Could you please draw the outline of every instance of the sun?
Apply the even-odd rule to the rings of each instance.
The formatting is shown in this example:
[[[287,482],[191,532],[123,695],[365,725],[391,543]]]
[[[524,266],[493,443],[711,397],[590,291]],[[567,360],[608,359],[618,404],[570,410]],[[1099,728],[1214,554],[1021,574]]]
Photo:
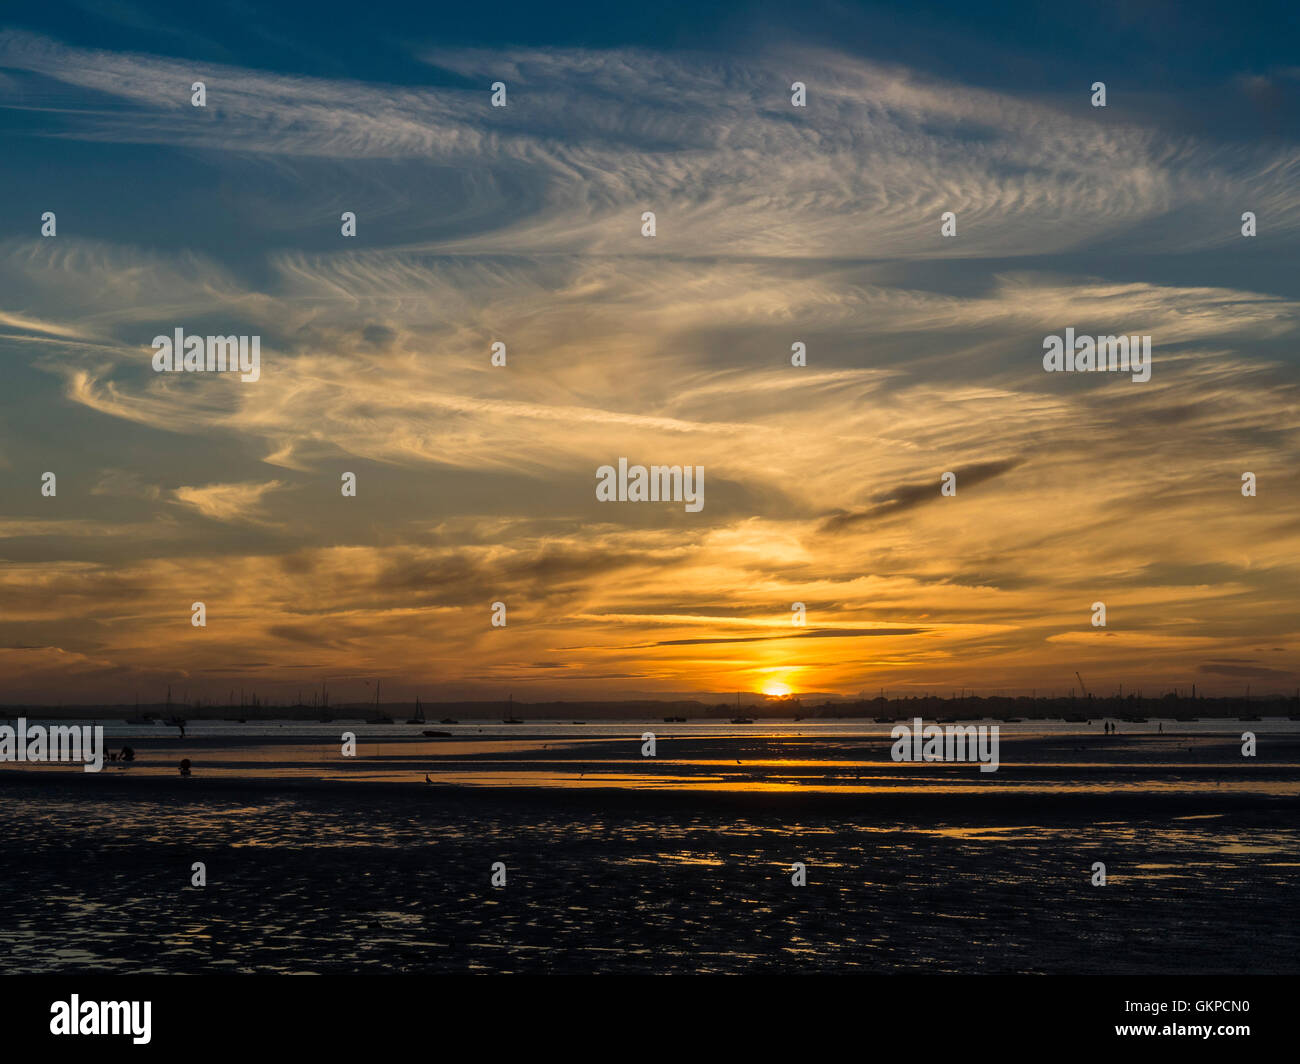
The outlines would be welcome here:
[[[787,684],[779,682],[769,682],[764,687],[762,692],[766,697],[780,698],[788,696],[792,693],[792,688]]]

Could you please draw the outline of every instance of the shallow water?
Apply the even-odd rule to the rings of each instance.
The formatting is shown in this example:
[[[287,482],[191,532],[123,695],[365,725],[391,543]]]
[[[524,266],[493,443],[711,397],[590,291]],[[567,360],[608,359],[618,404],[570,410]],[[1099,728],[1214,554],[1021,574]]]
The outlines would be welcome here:
[[[998,771],[985,773],[977,762],[893,762],[889,726],[864,722],[772,723],[739,727],[700,722],[662,726],[647,722],[437,726],[448,738],[422,738],[422,727],[290,722],[254,725],[198,722],[182,739],[177,729],[150,725],[107,727],[105,743],[111,750],[132,743],[137,755],[131,765],[106,764],[100,777],[177,777],[180,760],[190,760],[194,778],[416,784],[430,783],[461,788],[528,788],[851,794],[1045,795],[1194,794],[1211,788],[1225,794],[1300,797],[1300,722],[1273,720],[1246,724],[1224,721],[1159,725],[1123,725],[1134,730],[1104,737],[1097,726],[1043,722],[1001,725]],[[55,775],[79,771],[77,765],[5,764],[0,771]],[[1247,728],[1259,737],[1256,757],[1241,757],[1241,733]],[[645,733],[655,734],[656,756],[642,756]],[[344,755],[344,737],[354,736],[353,754]]]
[[[471,724],[450,740],[424,740],[415,726],[220,725],[161,735],[135,725],[136,763],[88,776],[72,765],[0,768],[0,969],[7,972],[822,971],[1204,973],[1300,972],[1300,933],[1291,917],[1300,902],[1299,732],[1287,722],[1251,722],[1261,741],[1257,759],[1240,757],[1240,723],[1218,722],[1106,738],[1079,726],[1008,725],[998,773],[981,774],[976,764],[894,763],[886,727],[838,722],[825,726],[542,725],[531,723],[482,734]],[[358,757],[340,757],[341,731],[358,731]],[[643,731],[657,731],[659,757],[640,756]],[[182,755],[194,761],[194,778],[180,780],[174,766]],[[189,885],[195,861],[207,865],[207,887]],[[496,860],[508,866],[504,889],[488,882]],[[1090,884],[1096,861],[1107,865],[1107,885]],[[806,865],[807,886],[790,883],[795,861]]]

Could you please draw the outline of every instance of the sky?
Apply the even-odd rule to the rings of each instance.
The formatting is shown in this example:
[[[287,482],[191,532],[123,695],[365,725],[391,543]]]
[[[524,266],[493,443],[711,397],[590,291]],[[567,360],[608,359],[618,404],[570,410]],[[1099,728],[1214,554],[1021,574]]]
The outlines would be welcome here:
[[[0,704],[225,698],[235,688],[290,700],[328,683],[332,698],[443,699],[590,700],[761,692],[836,696],[1068,691],[1078,670],[1091,691],[1291,692],[1300,687],[1297,315],[1300,301],[1300,18],[1293,4],[938,5],[771,4],[541,5],[146,3],[5,5],[0,39]],[[1149,334],[1152,376],[1044,372],[1045,336]],[[155,335],[260,336],[261,378],[153,370]],[[597,499],[597,469],[619,462],[704,467],[704,507]]]

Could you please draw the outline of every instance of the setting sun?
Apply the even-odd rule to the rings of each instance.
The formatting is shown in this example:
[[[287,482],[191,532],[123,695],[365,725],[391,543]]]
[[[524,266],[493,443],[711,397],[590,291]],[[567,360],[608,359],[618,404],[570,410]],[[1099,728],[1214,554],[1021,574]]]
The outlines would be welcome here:
[[[792,694],[792,689],[788,684],[777,682],[768,682],[763,689],[764,696],[780,698]]]

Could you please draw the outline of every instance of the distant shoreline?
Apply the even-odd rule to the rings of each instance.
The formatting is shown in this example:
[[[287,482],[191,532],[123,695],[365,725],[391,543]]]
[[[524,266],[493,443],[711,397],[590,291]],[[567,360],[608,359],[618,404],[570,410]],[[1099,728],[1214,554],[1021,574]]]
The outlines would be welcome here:
[[[278,722],[351,723],[405,723],[417,720],[433,728],[446,719],[463,724],[533,723],[698,722],[730,723],[738,714],[755,722],[860,722],[891,723],[921,717],[929,722],[986,720],[997,724],[1047,720],[1088,725],[1104,720],[1134,723],[1217,721],[1258,722],[1267,719],[1300,721],[1300,698],[1288,696],[1241,698],[1073,698],[1041,699],[992,697],[883,699],[811,705],[744,695],[740,703],[666,702],[435,702],[378,704],[220,706],[173,704],[0,705],[0,720],[28,719],[114,721],[132,724],[182,722],[274,723]]]

